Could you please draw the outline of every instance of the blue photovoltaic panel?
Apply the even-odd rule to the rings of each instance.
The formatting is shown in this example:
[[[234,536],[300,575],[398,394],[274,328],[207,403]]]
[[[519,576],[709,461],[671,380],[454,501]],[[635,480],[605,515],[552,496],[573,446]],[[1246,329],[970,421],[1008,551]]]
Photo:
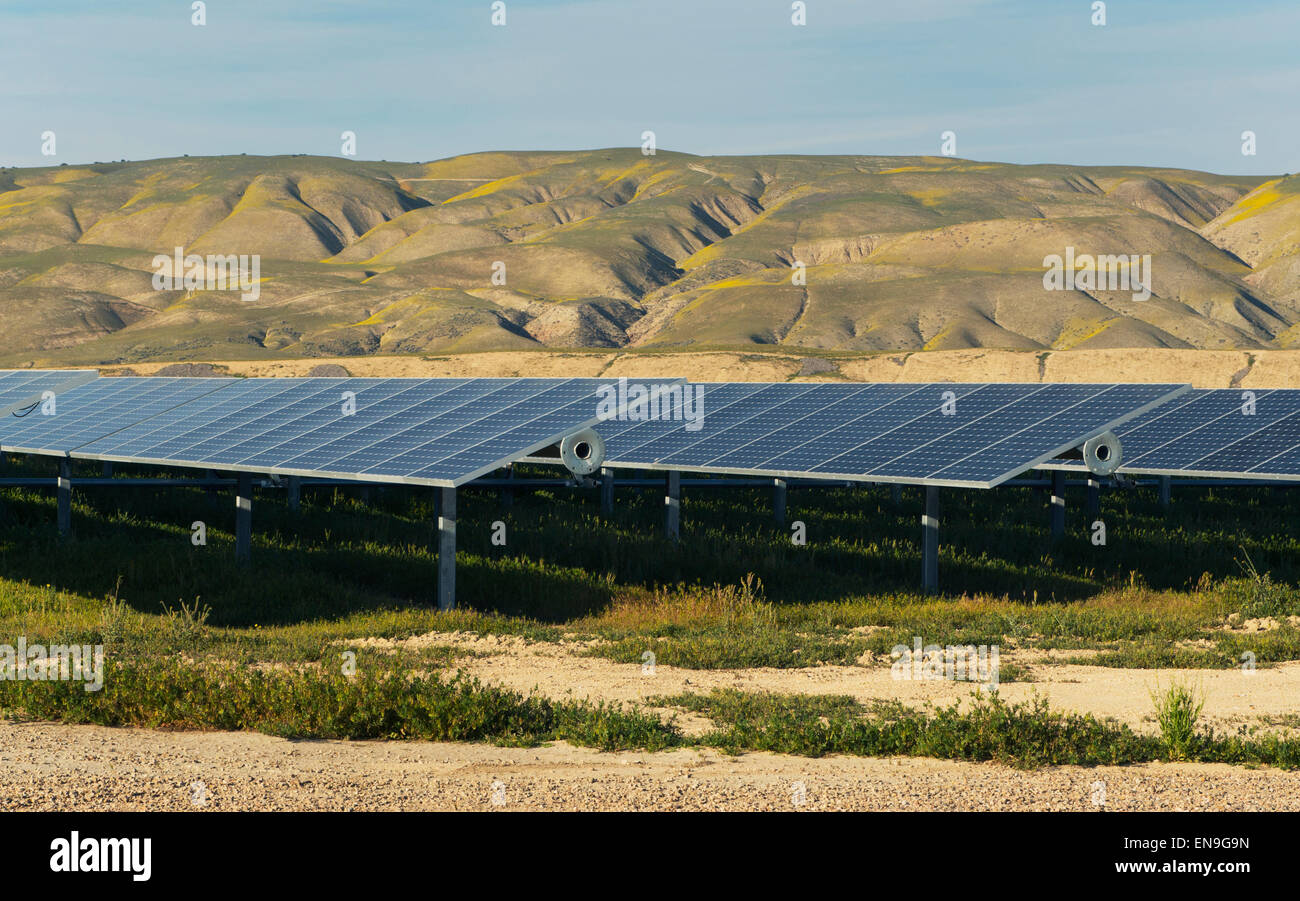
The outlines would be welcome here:
[[[1100,385],[721,383],[691,386],[665,380],[643,384],[669,389],[683,407],[664,403],[663,416],[644,421],[623,411],[608,419],[596,404],[609,381],[594,379],[243,379],[102,378],[63,393],[55,416],[6,421],[0,433],[3,449],[94,459],[284,474],[445,485],[461,484],[595,423],[607,441],[609,464],[652,468],[990,487],[1187,390],[1185,386]],[[1281,428],[1260,436],[1281,447],[1289,434]],[[1205,436],[1236,434],[1226,421]],[[1241,448],[1215,447],[1229,457]]]
[[[1115,430],[1124,451],[1120,473],[1205,477],[1290,480],[1300,478],[1300,389],[1216,390],[1194,390],[1168,404],[1155,408]],[[1055,460],[1047,468],[1073,469],[1082,467],[1077,461]]]
[[[449,456],[432,462],[414,473],[415,477],[427,479],[449,479],[454,472],[466,470],[485,472],[496,467],[489,462],[503,459],[503,451],[507,448],[527,447],[531,450],[548,446],[554,442],[547,437],[560,433],[564,424],[590,412],[591,397],[589,391],[576,395],[566,390],[565,395],[552,398],[550,402],[559,403],[554,409],[535,418],[522,420],[518,425],[499,434],[492,434],[480,441],[472,442],[468,436],[477,429],[466,430],[452,435],[448,446],[460,446],[459,450]],[[374,468],[368,472],[382,471]]]
[[[209,459],[229,465],[239,465],[254,468],[260,466],[287,466],[293,462],[306,470],[316,459],[325,462],[339,455],[339,450],[347,439],[369,425],[390,420],[394,416],[434,397],[444,396],[463,385],[465,380],[441,379],[432,384],[422,380],[392,379],[346,389],[354,392],[355,414],[342,416],[344,400],[341,388],[331,404],[324,404],[309,412],[288,413],[284,423],[253,437],[208,454]]]
[[[326,405],[338,412],[340,391],[332,385],[350,383],[350,379],[258,379],[242,380],[220,391],[79,448],[80,453],[103,459],[129,459],[157,461],[179,458],[198,460],[204,455],[196,449],[210,441],[225,447],[248,436],[239,429],[249,429],[264,419],[299,409],[303,404]]]
[[[364,428],[315,451],[309,462],[313,473],[354,477],[380,481],[409,481],[434,484],[461,483],[552,444],[561,437],[598,422],[597,389],[604,382],[588,379],[524,379],[490,380],[475,379],[402,414]],[[276,472],[303,472],[304,458],[293,458],[276,467]]]
[[[773,399],[761,400],[771,386],[760,383],[705,385],[702,408],[707,414],[700,420],[701,429],[690,429],[682,416],[679,420],[656,420],[645,423],[636,428],[615,435],[606,422],[596,429],[604,437],[608,431],[614,436],[606,438],[606,460],[621,459],[625,456],[648,460],[655,460],[674,452],[684,450],[705,439],[712,433],[736,425],[771,403]],[[611,449],[611,440],[617,449],[627,451],[616,456]],[[705,422],[710,427],[707,433],[703,428]]]
[[[506,379],[475,379],[462,382],[435,396],[419,398],[408,408],[353,430],[303,455],[286,460],[280,465],[289,469],[311,468],[323,472],[374,472],[398,476],[409,474],[432,462],[426,456],[443,455],[444,439],[453,431],[485,417],[492,419],[518,402],[542,393],[544,380]],[[501,431],[513,422],[507,414],[500,422]]]
[[[921,451],[959,428],[958,416],[963,422],[985,416],[1024,393],[1021,386],[951,385],[918,389],[856,417],[797,450],[774,458],[774,465],[821,473],[836,471],[872,471],[888,465],[910,451]],[[944,412],[942,391],[951,391],[953,403],[947,408],[953,413]],[[955,458],[948,453],[929,467],[930,471]],[[917,471],[915,465],[907,471]]]
[[[612,460],[635,456],[639,459],[651,458],[683,446],[689,441],[702,437],[698,429],[686,427],[691,424],[681,421],[653,419],[647,421],[629,419],[601,422],[596,429],[606,441],[606,460]],[[702,406],[712,411],[721,411],[731,404],[749,397],[764,388],[762,383],[748,384],[709,384],[683,386],[695,396],[703,395],[705,399]],[[671,443],[663,446],[662,451],[656,443],[670,435],[677,435],[680,430],[682,437],[669,439]]]
[[[701,428],[691,431],[684,422],[602,423],[596,428],[607,439],[607,465],[636,468],[983,487],[993,486],[1189,389],[1178,385],[907,384],[717,383],[695,386],[703,389]]]
[[[1054,458],[1059,451],[1083,442],[1061,442],[1060,438],[1073,434],[1090,437],[1108,430],[1176,393],[1169,393],[1169,385],[1116,385],[1091,395],[1086,391],[1094,386],[1066,385],[1049,385],[1043,394],[1034,395],[1033,401],[1054,410],[1053,414],[1010,435],[937,472],[939,478],[971,477],[1007,460],[1022,456],[1031,457],[1035,465]],[[1033,409],[1025,409],[1025,419],[1032,418]],[[1052,452],[1044,453],[1044,447],[1053,447]]]
[[[59,423],[95,409],[110,395],[119,390],[124,379],[98,379],[56,399],[56,416]],[[57,419],[45,416],[37,409],[24,409],[20,412],[9,416],[0,417],[0,448],[13,449],[12,436],[24,435],[29,442],[40,442],[35,437],[52,426]]]
[[[57,405],[57,396],[62,392],[94,380],[97,376],[96,370],[0,370],[0,417],[22,411],[35,404],[39,404],[47,391],[53,393]]]
[[[599,420],[599,389],[608,382],[592,379],[395,379],[261,378],[255,379],[125,378],[100,380],[70,394],[56,416],[0,432],[0,448],[63,455],[84,459],[449,486],[460,484],[553,443]]]
[[[802,396],[798,402],[807,408],[802,414],[789,417],[789,422],[769,431],[759,422],[754,423],[754,431],[764,433],[753,441],[738,445],[713,461],[720,467],[736,466],[760,457],[797,468],[826,459],[828,454],[838,453],[846,444],[836,444],[844,435],[838,431],[847,424],[856,423],[864,440],[886,428],[883,418],[877,420],[873,431],[867,433],[864,428],[876,411],[903,398],[917,389],[915,385],[826,385],[818,387],[816,396]]]
[[[0,435],[0,448],[9,451],[43,454],[66,455],[89,442],[134,425],[234,383],[234,379],[118,378],[100,378],[61,394],[52,416],[35,411],[16,423],[7,423]]]

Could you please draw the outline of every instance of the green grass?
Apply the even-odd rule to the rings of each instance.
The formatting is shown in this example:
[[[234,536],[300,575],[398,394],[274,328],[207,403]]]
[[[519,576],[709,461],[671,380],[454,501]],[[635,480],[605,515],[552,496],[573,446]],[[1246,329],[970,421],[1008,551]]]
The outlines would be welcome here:
[[[183,648],[205,660],[297,663],[329,661],[347,640],[372,636],[397,640],[433,631],[515,634],[550,642],[567,635],[594,641],[590,653],[630,664],[650,650],[661,664],[697,668],[887,664],[890,650],[919,636],[928,644],[998,644],[1004,649],[1101,651],[1078,662],[1135,667],[1232,667],[1250,653],[1258,665],[1300,659],[1300,631],[1284,619],[1300,613],[1300,542],[1289,525],[1300,518],[1297,496],[1263,489],[1189,489],[1176,495],[1172,512],[1160,511],[1149,491],[1113,492],[1103,498],[1111,543],[1098,549],[1079,531],[1054,548],[1047,539],[1045,497],[1029,488],[945,493],[941,582],[964,591],[929,598],[914,590],[919,564],[916,492],[908,490],[897,508],[883,488],[793,491],[790,517],[806,521],[810,543],[798,548],[768,521],[766,490],[685,490],[681,544],[659,538],[660,494],[654,489],[620,491],[614,516],[601,517],[591,491],[559,489],[521,495],[506,509],[493,491],[462,491],[458,572],[461,610],[441,614],[433,606],[436,565],[432,492],[415,489],[376,490],[366,505],[355,490],[306,491],[301,513],[290,513],[275,492],[260,493],[255,504],[254,565],[234,568],[229,494],[199,490],[84,489],[75,493],[74,539],[57,539],[51,493],[9,489],[0,493],[0,634],[83,640],[107,635],[125,659]],[[1223,628],[1233,614],[1238,620],[1267,615],[1283,620],[1281,628],[1246,633]],[[177,626],[181,607],[208,611],[201,625]],[[190,523],[208,523],[207,547],[190,544]],[[506,522],[508,546],[491,545],[491,522]],[[52,464],[37,459],[18,471],[49,474]],[[1005,659],[1003,680],[1026,677]]]
[[[1300,659],[1300,630],[1288,623],[1268,631],[1248,633],[1225,633],[1218,631],[1203,631],[1196,635],[1182,636],[1187,639],[1202,638],[1212,643],[1214,647],[1188,647],[1147,639],[1120,643],[1118,648],[1094,655],[1068,657],[1067,662],[1098,666],[1125,668],[1152,668],[1223,669],[1242,666],[1249,661],[1256,665]]]
[[[574,701],[557,702],[459,678],[392,672],[360,671],[353,677],[315,671],[266,671],[240,667],[196,666],[177,659],[108,664],[103,690],[88,693],[79,682],[0,681],[0,708],[7,716],[104,725],[201,730],[252,730],[285,737],[321,739],[386,739],[488,742],[522,747],[557,740],[609,750],[632,748],[656,750],[679,744],[679,733],[653,716],[608,705]]]
[[[1045,699],[1009,705],[996,695],[975,694],[970,704],[915,709],[894,701],[863,704],[844,696],[750,694],[728,689],[652,700],[710,717],[719,728],[697,738],[687,738],[673,723],[633,707],[531,696],[464,678],[402,672],[362,672],[350,677],[309,668],[264,670],[235,666],[196,665],[180,658],[108,664],[102,690],[86,691],[80,682],[0,681],[0,716],[105,725],[198,730],[251,730],[287,738],[467,741],[526,747],[557,740],[608,750],[635,749],[654,751],[683,746],[714,747],[733,754],[757,750],[799,755],[918,756],[997,763],[1024,768],[1053,765],[1115,765],[1168,759],[1300,767],[1300,740],[1247,734],[1224,738],[1198,730],[1199,702],[1178,686],[1155,698],[1163,735],[1141,735],[1114,721],[1052,711]]]
[[[1173,759],[1186,759],[1197,741],[1197,724],[1204,706],[1204,694],[1188,686],[1173,682],[1163,693],[1152,691],[1152,700],[1156,710],[1156,717],[1167,752]]]
[[[722,727],[704,739],[707,743],[734,750],[760,750],[808,756],[847,754],[863,756],[921,756],[974,761],[990,761],[1021,767],[1070,764],[1087,765],[1128,763],[1154,759],[1155,743],[1124,726],[1085,715],[1053,712],[1044,699],[1009,705],[995,695],[975,695],[970,705],[914,709],[897,702],[877,702],[872,705],[810,704],[807,698],[773,695],[752,697],[733,690],[718,690],[708,696],[689,695],[666,700],[712,718]]]
[[[757,750],[817,757],[833,754],[868,756],[920,756],[954,760],[987,761],[1023,768],[1062,765],[1116,765],[1168,760],[1187,760],[1252,765],[1267,764],[1289,769],[1300,767],[1300,740],[1247,731],[1223,737],[1198,728],[1199,707],[1180,694],[1154,698],[1162,729],[1161,736],[1141,734],[1114,720],[1052,710],[1044,697],[1009,705],[996,694],[974,693],[969,703],[913,708],[893,700],[863,704],[849,697],[746,693],[731,689],[716,689],[708,695],[688,693],[655,701],[712,718],[717,728],[698,741],[736,753]]]

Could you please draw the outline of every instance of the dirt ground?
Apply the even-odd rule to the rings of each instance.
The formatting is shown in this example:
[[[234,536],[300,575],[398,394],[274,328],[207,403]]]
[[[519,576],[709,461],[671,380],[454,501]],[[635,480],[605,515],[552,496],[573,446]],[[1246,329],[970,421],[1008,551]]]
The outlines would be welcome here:
[[[573,697],[644,704],[650,698],[690,692],[706,694],[715,688],[786,693],[849,695],[861,701],[895,699],[916,707],[929,701],[944,706],[970,697],[975,688],[970,682],[894,679],[889,666],[823,666],[795,669],[761,668],[725,670],[694,670],[657,665],[649,673],[639,664],[616,663],[601,657],[581,656],[585,645],[528,642],[516,636],[475,636],[452,633],[432,633],[405,641],[410,646],[447,644],[485,655],[462,658],[457,664],[463,671],[484,681],[504,685],[525,693],[535,690],[554,698]],[[999,695],[1009,702],[1028,700],[1037,694],[1046,697],[1054,708],[1112,717],[1139,731],[1154,731],[1152,692],[1176,681],[1192,686],[1206,698],[1202,721],[1220,731],[1234,730],[1242,723],[1258,725],[1270,719],[1300,712],[1300,661],[1259,668],[1250,673],[1239,670],[1150,670],[1061,664],[1055,655],[1009,651],[1000,660],[1029,666],[1031,680],[1000,684]],[[679,726],[689,733],[708,729],[708,720],[679,715]],[[380,648],[388,642],[369,641]]]
[[[656,753],[604,753],[562,744],[519,750],[475,744],[291,741],[250,733],[180,733],[27,723],[0,725],[0,809],[74,811],[119,810],[594,810],[715,811],[865,810],[888,811],[1016,810],[1300,810],[1300,773],[1209,765],[1164,764],[1091,768],[1065,767],[1024,772],[995,765],[928,760],[837,757],[814,759],[757,753],[735,758],[709,751],[684,750]]]
[[[656,353],[607,351],[541,351],[522,353],[493,352],[430,357],[410,356],[381,356],[271,361],[213,361],[223,372],[248,376],[302,376],[322,363],[340,364],[355,377],[640,377],[677,376],[699,381],[739,381],[834,380],[875,381],[1150,382],[1191,383],[1198,388],[1300,387],[1300,350],[1225,351],[1121,348],[1065,351],[1013,351],[981,349],[826,356],[812,359],[790,352],[745,353],[741,351]],[[129,368],[139,375],[150,375],[168,363],[140,363]],[[105,375],[117,371],[106,366]]]
[[[1300,810],[1300,773],[1215,765],[1169,764],[1093,768],[1065,767],[1021,771],[997,765],[910,758],[800,757],[751,752],[735,758],[710,750],[606,753],[560,743],[527,750],[486,745],[406,742],[290,741],[252,733],[187,733],[38,723],[0,724],[0,809],[31,810],[730,810]],[[448,644],[478,652],[458,665],[479,679],[545,695],[640,702],[654,696],[724,687],[788,692],[848,694],[860,699],[897,698],[907,703],[948,702],[969,696],[969,683],[894,680],[884,666],[702,671],[659,666],[649,675],[640,666],[580,655],[585,644],[526,642],[519,637],[432,633],[405,642],[417,646]],[[1055,706],[1113,716],[1141,730],[1152,730],[1150,689],[1176,676],[1205,690],[1207,720],[1221,729],[1295,711],[1300,692],[1300,662],[1261,669],[1253,675],[1218,671],[1160,672],[1039,663],[1031,665],[1037,682],[1003,684],[1002,696],[1015,701],[1042,692]],[[686,732],[700,732],[710,724],[702,716],[677,716]],[[363,643],[380,648],[393,644],[376,638]]]

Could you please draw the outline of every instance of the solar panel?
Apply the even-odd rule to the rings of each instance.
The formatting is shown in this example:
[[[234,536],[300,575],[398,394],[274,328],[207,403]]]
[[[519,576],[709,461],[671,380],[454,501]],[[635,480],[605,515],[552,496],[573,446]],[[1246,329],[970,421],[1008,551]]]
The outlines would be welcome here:
[[[42,454],[66,455],[87,442],[113,433],[234,383],[235,379],[156,378],[101,378],[64,392],[53,415],[30,415],[21,420],[6,422],[0,433],[0,446],[6,451]]]
[[[294,460],[304,468],[310,468],[314,460],[327,461],[338,452],[332,448],[357,447],[356,434],[369,424],[391,421],[392,417],[409,410],[419,402],[442,396],[464,384],[466,380],[444,379],[433,381],[406,379],[354,380],[350,386],[335,385],[331,404],[301,403],[261,422],[263,430],[240,441],[232,441],[219,450],[204,448],[197,453],[214,462],[252,467],[284,465]],[[350,399],[361,418],[340,415]],[[344,391],[352,392],[349,397],[344,397]]]
[[[598,388],[608,383],[594,379],[392,379],[264,378],[254,379],[133,378],[102,379],[71,394],[56,419],[0,431],[0,447],[14,451],[62,455],[85,459],[445,486],[458,485],[554,443],[598,421]]]
[[[1190,390],[1176,401],[1147,412],[1115,430],[1123,446],[1123,462],[1118,471],[1133,474],[1281,480],[1300,480],[1300,390],[1268,389],[1245,391],[1238,389]],[[1077,461],[1054,460],[1043,468],[1067,470],[1081,468]]]
[[[103,459],[115,458],[160,461],[174,457],[197,459],[205,455],[200,449],[210,445],[227,446],[249,436],[248,430],[268,416],[296,410],[318,398],[313,406],[334,405],[341,393],[333,385],[349,383],[349,379],[259,379],[242,379],[234,384],[80,447],[79,452]],[[231,439],[223,444],[219,438],[232,433]]]
[[[59,393],[94,380],[97,376],[96,370],[0,370],[0,416],[7,416],[12,413],[17,413],[42,402],[48,391],[54,395],[56,408]]]
[[[688,387],[702,389],[702,419],[697,423],[664,419],[640,423],[602,423],[597,429],[607,441],[607,466],[653,469],[978,487],[992,487],[1190,389],[1179,385],[1066,384],[908,384],[714,383]]]

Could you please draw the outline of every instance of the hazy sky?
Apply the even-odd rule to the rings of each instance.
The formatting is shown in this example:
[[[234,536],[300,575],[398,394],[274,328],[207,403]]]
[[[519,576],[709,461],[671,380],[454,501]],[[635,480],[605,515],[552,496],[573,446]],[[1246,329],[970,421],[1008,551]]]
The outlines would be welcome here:
[[[338,155],[343,130],[355,131],[359,159],[427,160],[480,150],[638,146],[643,130],[655,130],[660,148],[703,154],[817,153],[938,154],[941,132],[955,130],[960,157],[1015,162],[1165,165],[1247,175],[1300,170],[1300,2],[1290,0],[1109,0],[1104,28],[1091,25],[1093,0],[807,0],[807,26],[793,27],[789,0],[506,0],[507,25],[492,26],[492,0],[207,0],[207,26],[191,25],[191,0],[0,0],[0,164],[25,165],[233,153]],[[41,133],[57,134],[57,157],[41,157]],[[1257,133],[1257,156],[1240,153],[1245,129]]]

